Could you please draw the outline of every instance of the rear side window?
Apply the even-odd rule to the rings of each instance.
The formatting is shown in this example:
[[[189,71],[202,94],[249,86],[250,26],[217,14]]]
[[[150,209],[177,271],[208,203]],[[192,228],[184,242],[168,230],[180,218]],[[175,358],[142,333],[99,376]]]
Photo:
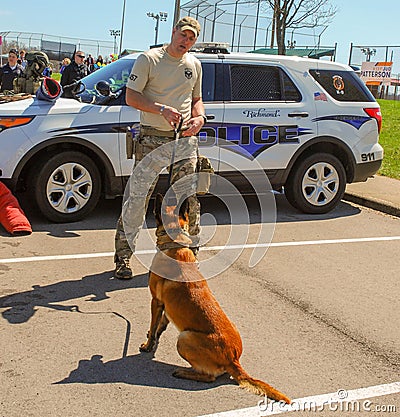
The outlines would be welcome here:
[[[310,73],[315,80],[328,92],[331,97],[339,101],[346,102],[375,102],[374,98],[366,86],[355,72],[349,71],[318,70],[317,70],[310,70]]]
[[[236,65],[230,65],[231,91],[231,100],[236,101],[301,101],[301,95],[297,88],[284,71],[278,67],[270,66]]]
[[[215,65],[206,63],[207,64],[202,64],[202,71],[203,75],[202,82],[202,98],[204,102],[214,101],[215,87]]]

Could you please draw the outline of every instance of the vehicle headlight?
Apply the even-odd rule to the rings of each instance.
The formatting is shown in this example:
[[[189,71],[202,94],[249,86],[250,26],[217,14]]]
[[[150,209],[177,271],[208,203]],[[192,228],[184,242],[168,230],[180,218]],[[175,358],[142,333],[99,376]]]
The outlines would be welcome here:
[[[4,117],[0,116],[0,132],[4,130],[9,128],[16,127],[28,124],[29,123],[33,120],[35,116],[28,116],[30,117],[24,116],[8,116]]]

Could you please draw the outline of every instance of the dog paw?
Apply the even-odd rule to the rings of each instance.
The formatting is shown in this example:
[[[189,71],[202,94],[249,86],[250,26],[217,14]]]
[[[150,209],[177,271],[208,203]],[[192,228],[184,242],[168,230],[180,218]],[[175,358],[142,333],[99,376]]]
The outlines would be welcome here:
[[[184,377],[182,375],[182,370],[178,369],[174,371],[173,370],[172,376],[176,378],[180,378]]]
[[[155,343],[153,342],[148,341],[146,342],[141,344],[139,348],[140,351],[143,352],[151,352],[153,350]]]

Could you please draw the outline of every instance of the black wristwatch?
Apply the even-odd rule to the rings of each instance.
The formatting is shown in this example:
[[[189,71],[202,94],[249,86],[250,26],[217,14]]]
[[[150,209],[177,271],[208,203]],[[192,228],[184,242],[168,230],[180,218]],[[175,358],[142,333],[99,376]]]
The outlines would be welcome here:
[[[201,116],[203,118],[204,122],[204,124],[207,123],[207,119],[206,115],[202,114],[198,115]]]

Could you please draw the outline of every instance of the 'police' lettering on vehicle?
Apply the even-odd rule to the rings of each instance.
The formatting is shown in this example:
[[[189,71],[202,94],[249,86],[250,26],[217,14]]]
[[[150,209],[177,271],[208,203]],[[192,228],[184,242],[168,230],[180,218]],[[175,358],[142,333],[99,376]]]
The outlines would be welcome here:
[[[244,147],[252,154],[261,147],[265,148],[270,147],[276,144],[298,144],[300,135],[311,133],[311,130],[302,128],[297,125],[247,125],[233,124],[222,127],[216,127],[208,126],[203,128],[199,135],[199,142],[201,146],[227,146],[234,144]]]

